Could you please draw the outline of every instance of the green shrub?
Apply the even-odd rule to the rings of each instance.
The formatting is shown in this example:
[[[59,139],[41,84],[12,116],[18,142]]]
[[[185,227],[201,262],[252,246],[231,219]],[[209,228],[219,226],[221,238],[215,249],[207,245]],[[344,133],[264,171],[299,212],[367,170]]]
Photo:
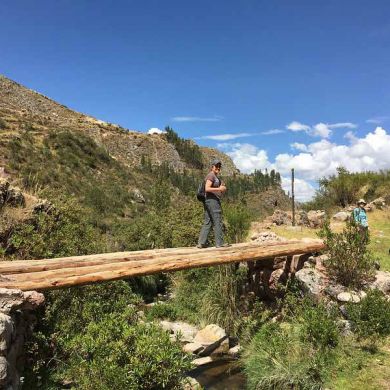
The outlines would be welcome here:
[[[299,322],[301,326],[301,337],[304,341],[308,341],[318,348],[335,347],[339,343],[340,334],[337,322],[337,310],[334,308],[328,308],[322,303],[316,303],[311,300],[306,298],[302,303],[301,310],[300,308]]]
[[[358,303],[348,304],[347,309],[349,318],[353,324],[354,329],[359,336],[364,338],[390,335],[390,303],[382,292],[378,290],[371,290],[367,292],[367,296]]]
[[[200,317],[207,323],[215,323],[222,327],[231,335],[236,335],[240,327],[242,319],[241,306],[241,294],[244,278],[246,274],[241,273],[239,268],[236,268],[235,264],[228,264],[214,268],[213,277],[207,287],[203,292],[202,297],[202,304],[200,308]]]
[[[158,303],[147,309],[146,315],[147,321],[151,321],[155,319],[165,319],[176,320],[178,315],[177,310],[175,306],[168,302],[169,303]]]
[[[129,314],[125,312],[118,316],[105,316],[97,323],[90,323],[83,334],[78,335],[71,341],[69,351],[69,366],[65,366],[62,376],[69,377],[79,389],[88,389],[101,390],[116,389],[120,390],[180,389],[187,370],[191,368],[190,357],[182,352],[180,344],[171,342],[168,334],[160,328],[149,324],[142,324],[132,323],[127,320]]]
[[[327,269],[330,276],[343,285],[349,287],[361,287],[365,283],[372,278],[374,271],[374,260],[372,255],[367,248],[369,238],[363,237],[357,225],[352,221],[348,221],[346,226],[341,233],[336,233],[332,232],[328,220],[318,235],[324,239],[329,254],[329,258],[326,263]]]
[[[226,233],[228,241],[235,243],[243,242],[249,230],[251,220],[251,216],[248,209],[244,206],[240,205],[227,205],[224,209],[224,217],[227,227],[227,231]]]
[[[255,390],[259,389],[270,390],[284,390],[288,389],[311,390],[319,390],[323,388],[323,379],[327,363],[327,357],[313,348],[310,343],[306,343],[302,341],[296,328],[284,324],[282,325],[275,323],[264,325],[261,329],[255,336],[244,354],[244,368],[248,381],[248,390]]]

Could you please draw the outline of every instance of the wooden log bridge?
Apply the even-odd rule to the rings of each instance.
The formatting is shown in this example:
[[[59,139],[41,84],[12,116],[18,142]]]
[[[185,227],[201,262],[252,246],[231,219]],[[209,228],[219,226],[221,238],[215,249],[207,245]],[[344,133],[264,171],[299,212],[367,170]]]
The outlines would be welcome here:
[[[21,260],[0,262],[0,288],[16,288],[24,291],[33,290],[45,290],[64,287],[83,285],[96,282],[116,280],[137,276],[149,275],[164,272],[171,272],[194,268],[220,265],[229,263],[255,261],[283,256],[318,252],[326,248],[322,240],[298,240],[270,244],[248,243],[236,244],[229,247],[219,248],[212,247],[203,249],[193,248],[175,248],[101,254],[40,260]]]

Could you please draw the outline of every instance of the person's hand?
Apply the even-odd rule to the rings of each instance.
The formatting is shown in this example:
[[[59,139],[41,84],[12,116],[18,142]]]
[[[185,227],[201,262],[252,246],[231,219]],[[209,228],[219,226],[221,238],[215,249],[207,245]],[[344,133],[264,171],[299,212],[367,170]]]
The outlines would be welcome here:
[[[225,192],[227,189],[225,185],[221,185],[219,188],[221,192]]]

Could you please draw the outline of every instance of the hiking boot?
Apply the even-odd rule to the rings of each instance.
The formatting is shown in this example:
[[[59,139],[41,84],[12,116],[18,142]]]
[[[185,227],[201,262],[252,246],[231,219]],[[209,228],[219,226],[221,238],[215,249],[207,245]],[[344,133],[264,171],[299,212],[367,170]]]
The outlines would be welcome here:
[[[207,248],[207,245],[206,244],[202,245],[203,244],[199,244],[195,246],[197,247],[196,248],[200,249]]]
[[[232,246],[232,245],[228,243],[225,243],[223,244],[215,247],[218,248],[228,247]]]

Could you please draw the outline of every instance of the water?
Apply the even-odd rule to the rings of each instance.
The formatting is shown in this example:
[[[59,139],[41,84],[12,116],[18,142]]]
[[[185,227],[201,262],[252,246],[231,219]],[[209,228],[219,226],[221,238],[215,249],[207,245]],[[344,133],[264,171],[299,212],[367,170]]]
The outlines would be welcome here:
[[[236,361],[228,361],[224,360],[222,361],[217,361],[204,366],[201,366],[191,371],[189,375],[194,378],[207,390],[242,390],[246,389],[246,380],[244,375],[238,365]]]

